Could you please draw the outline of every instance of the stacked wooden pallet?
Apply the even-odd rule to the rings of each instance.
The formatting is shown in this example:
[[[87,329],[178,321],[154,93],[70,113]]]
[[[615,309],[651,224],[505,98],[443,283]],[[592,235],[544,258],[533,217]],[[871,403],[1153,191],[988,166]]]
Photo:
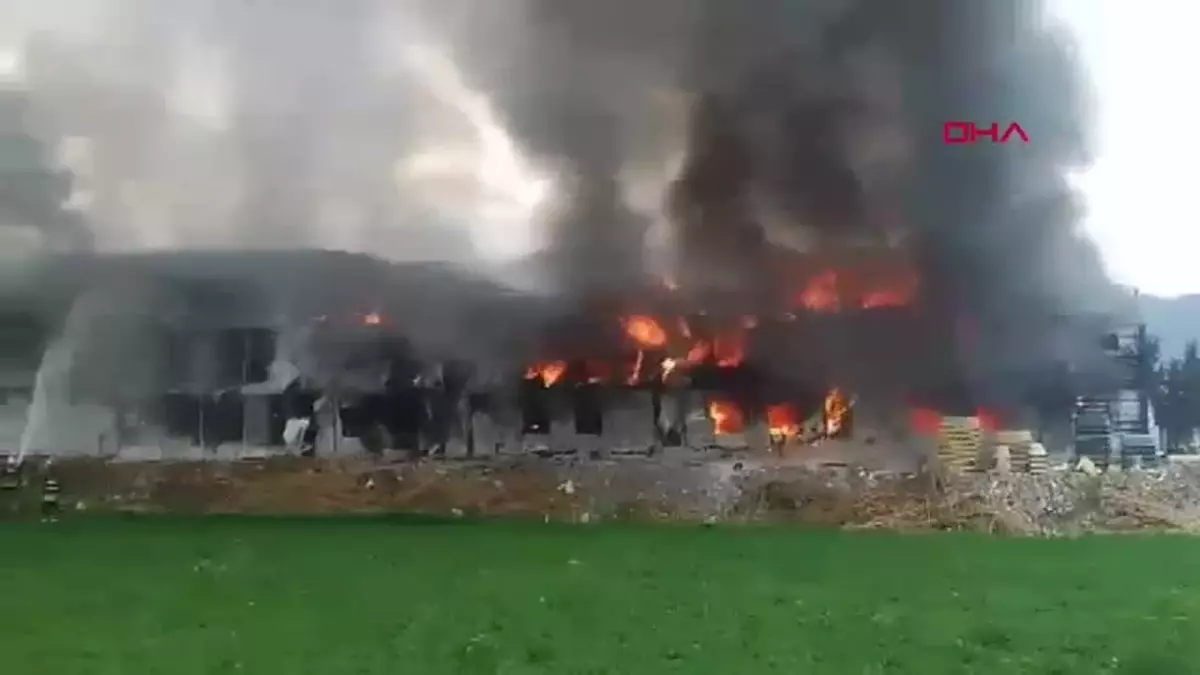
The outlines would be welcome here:
[[[997,430],[992,438],[997,446],[1003,446],[1008,448],[1011,471],[1016,472],[1028,472],[1030,468],[1031,449],[1034,443],[1033,434],[1028,430]]]
[[[946,417],[942,420],[937,439],[937,458],[940,465],[946,470],[960,472],[981,470],[981,454],[983,447],[983,432],[977,417]]]
[[[1043,445],[1035,442],[1031,444],[1028,461],[1028,469],[1029,473],[1039,475],[1048,472],[1049,466],[1048,454]]]

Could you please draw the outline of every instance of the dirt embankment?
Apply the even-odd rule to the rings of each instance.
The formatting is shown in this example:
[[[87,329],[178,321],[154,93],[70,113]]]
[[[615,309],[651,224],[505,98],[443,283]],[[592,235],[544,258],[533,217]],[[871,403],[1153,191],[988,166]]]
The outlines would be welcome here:
[[[571,510],[572,499],[557,489],[552,477],[517,467],[498,468],[457,466],[428,462],[380,466],[365,462],[330,462],[288,458],[254,462],[109,463],[87,460],[65,461],[55,464],[51,471],[63,485],[62,509],[66,510],[154,512],[194,514],[213,513],[305,514],[370,513],[408,511],[510,515],[550,514],[557,517]],[[27,490],[36,488],[36,478],[28,482]]]
[[[1182,466],[1156,471],[1133,471],[1095,476],[1063,471],[1040,475],[886,475],[845,468],[816,469],[752,461],[660,461],[645,459],[610,461],[523,459],[482,463],[427,461],[383,465],[366,461],[328,461],[285,458],[254,462],[127,463],[78,460],[56,462],[49,473],[62,484],[62,512],[130,511],[134,512],[302,514],[412,512],[451,515],[491,515],[588,522],[615,519],[744,522],[785,521],[840,527],[909,530],[963,529],[1043,535],[1146,529],[1200,531],[1200,469]],[[24,488],[0,494],[9,515],[37,512],[45,469],[32,465],[24,471]]]

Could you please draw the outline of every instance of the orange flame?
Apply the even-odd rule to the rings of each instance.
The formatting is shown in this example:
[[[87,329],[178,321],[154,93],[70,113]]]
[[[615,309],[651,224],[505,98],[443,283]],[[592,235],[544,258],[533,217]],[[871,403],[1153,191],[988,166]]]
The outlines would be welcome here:
[[[775,439],[782,439],[793,438],[799,435],[801,430],[801,421],[799,413],[793,406],[786,404],[780,404],[767,407],[767,420],[770,436]]]
[[[371,312],[363,316],[363,324],[370,326],[376,326],[381,325],[383,320],[381,315],[375,312]]]
[[[567,364],[563,361],[554,361],[550,362],[538,363],[529,367],[525,373],[525,379],[530,380],[540,379],[544,387],[548,387],[552,386],[563,377],[567,369]]]
[[[841,309],[841,300],[839,294],[839,279],[836,271],[828,270],[811,279],[798,295],[796,301],[799,306],[813,311],[824,312],[835,312]]]
[[[664,346],[667,341],[667,333],[654,318],[644,315],[632,315],[621,320],[626,334],[642,348],[658,348]]]
[[[850,402],[838,388],[833,388],[827,394],[824,401],[825,432],[827,436],[834,436],[843,431],[850,409]]]
[[[827,270],[811,278],[795,297],[793,303],[796,307],[818,312],[838,312],[848,306],[869,309],[906,306],[912,303],[917,291],[918,277],[909,269],[891,270],[882,273],[866,270],[862,276],[831,270]]]
[[[713,400],[708,407],[709,416],[714,425],[714,433],[719,434],[737,434],[745,429],[745,418],[740,408],[732,402],[723,400]]]

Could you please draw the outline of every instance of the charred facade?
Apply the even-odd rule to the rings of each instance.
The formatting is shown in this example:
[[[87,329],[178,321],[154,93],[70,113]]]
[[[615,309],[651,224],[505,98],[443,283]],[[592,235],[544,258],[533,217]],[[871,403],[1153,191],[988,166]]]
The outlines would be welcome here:
[[[231,203],[209,212],[206,199],[177,199],[161,224],[182,251],[160,256],[90,257],[63,264],[30,291],[51,306],[47,287],[74,278],[39,379],[61,360],[76,393],[121,404],[155,397],[280,396],[218,437],[269,438],[308,401],[349,406],[335,418],[371,445],[490,447],[567,426],[576,437],[610,437],[617,446],[704,445],[692,421],[769,439],[815,424],[827,436],[837,410],[882,427],[912,411],[974,413],[1015,425],[1056,393],[1111,376],[1110,361],[1096,343],[1116,299],[1094,247],[1076,228],[1080,209],[1066,176],[1089,160],[1089,93],[1067,38],[1036,0],[1006,2],[843,0],[774,3],[709,0],[496,0],[464,14],[442,0],[396,4],[264,3],[185,13],[168,2],[141,5],[127,16],[210,47],[228,58],[230,119],[211,138],[226,149],[206,174],[237,177],[237,185],[172,185],[180,195],[230,194]],[[445,113],[507,149],[522,216],[547,232],[533,247],[547,269],[535,292],[519,293],[443,265],[390,265],[368,258],[310,252],[220,254],[185,249],[204,244],[232,251],[278,245],[350,248],[401,257],[438,226],[412,203],[504,228],[512,222],[469,199],[425,200],[431,184],[395,174],[441,145],[420,122]],[[175,143],[157,103],[112,116],[108,92],[68,66],[87,57],[65,48],[30,59],[31,100],[51,109],[47,133],[94,135],[97,204],[108,205],[106,250],[140,250],[152,246],[123,224],[126,184],[163,172],[156,153],[129,151],[130,138],[147,147]],[[946,145],[942,125],[950,120],[1016,120],[1030,143]],[[166,63],[171,40],[157,34],[129,45],[130,62]],[[145,73],[146,101],[162,101],[166,81]],[[453,177],[491,196],[476,165]],[[657,206],[633,208],[635,187],[658,196]],[[332,213],[350,213],[365,225],[352,236]],[[362,114],[411,104],[430,114]],[[632,185],[648,174],[669,174],[663,185]],[[465,244],[425,256],[461,259]],[[218,409],[197,405],[196,415],[223,418]],[[664,241],[653,251],[647,234],[656,228]]]
[[[873,261],[860,252],[851,264],[796,256],[780,273],[779,292],[752,311],[736,311],[737,300],[708,289],[695,292],[669,279],[648,278],[640,291],[583,304],[517,293],[441,266],[397,266],[340,254],[205,254],[189,276],[178,253],[69,262],[46,268],[45,284],[62,286],[58,317],[42,317],[53,329],[48,354],[58,345],[70,352],[63,370],[38,376],[59,378],[45,389],[71,405],[92,404],[110,411],[93,444],[103,450],[161,443],[163,438],[212,449],[227,444],[265,448],[295,443],[319,452],[400,450],[420,454],[480,455],[506,451],[569,452],[651,452],[666,447],[767,449],[863,434],[899,442],[921,430],[922,415],[986,413],[1016,424],[1032,409],[1046,410],[1049,385],[1070,393],[1076,384],[1066,360],[1054,371],[1014,370],[1005,398],[981,399],[971,385],[969,368],[932,368],[930,364],[969,364],[977,339],[959,324],[932,319],[923,303],[920,281],[890,248]],[[29,439],[31,452],[90,452],[55,439],[52,427]],[[289,420],[306,420],[308,436],[289,438]],[[352,266],[361,280],[347,282]]]

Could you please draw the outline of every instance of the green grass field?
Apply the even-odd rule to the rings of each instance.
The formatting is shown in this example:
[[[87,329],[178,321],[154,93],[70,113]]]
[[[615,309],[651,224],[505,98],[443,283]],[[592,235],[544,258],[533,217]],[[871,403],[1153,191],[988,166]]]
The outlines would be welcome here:
[[[233,673],[264,675],[604,673],[620,674],[883,673],[1092,674],[1109,672],[1152,675],[1200,674],[1200,538],[1114,537],[1068,540],[994,539],[965,535],[897,536],[806,532],[779,528],[744,529],[618,526],[576,527],[534,524],[424,524],[394,520],[148,519],[81,519],[60,524],[0,524],[0,673],[122,675]]]

